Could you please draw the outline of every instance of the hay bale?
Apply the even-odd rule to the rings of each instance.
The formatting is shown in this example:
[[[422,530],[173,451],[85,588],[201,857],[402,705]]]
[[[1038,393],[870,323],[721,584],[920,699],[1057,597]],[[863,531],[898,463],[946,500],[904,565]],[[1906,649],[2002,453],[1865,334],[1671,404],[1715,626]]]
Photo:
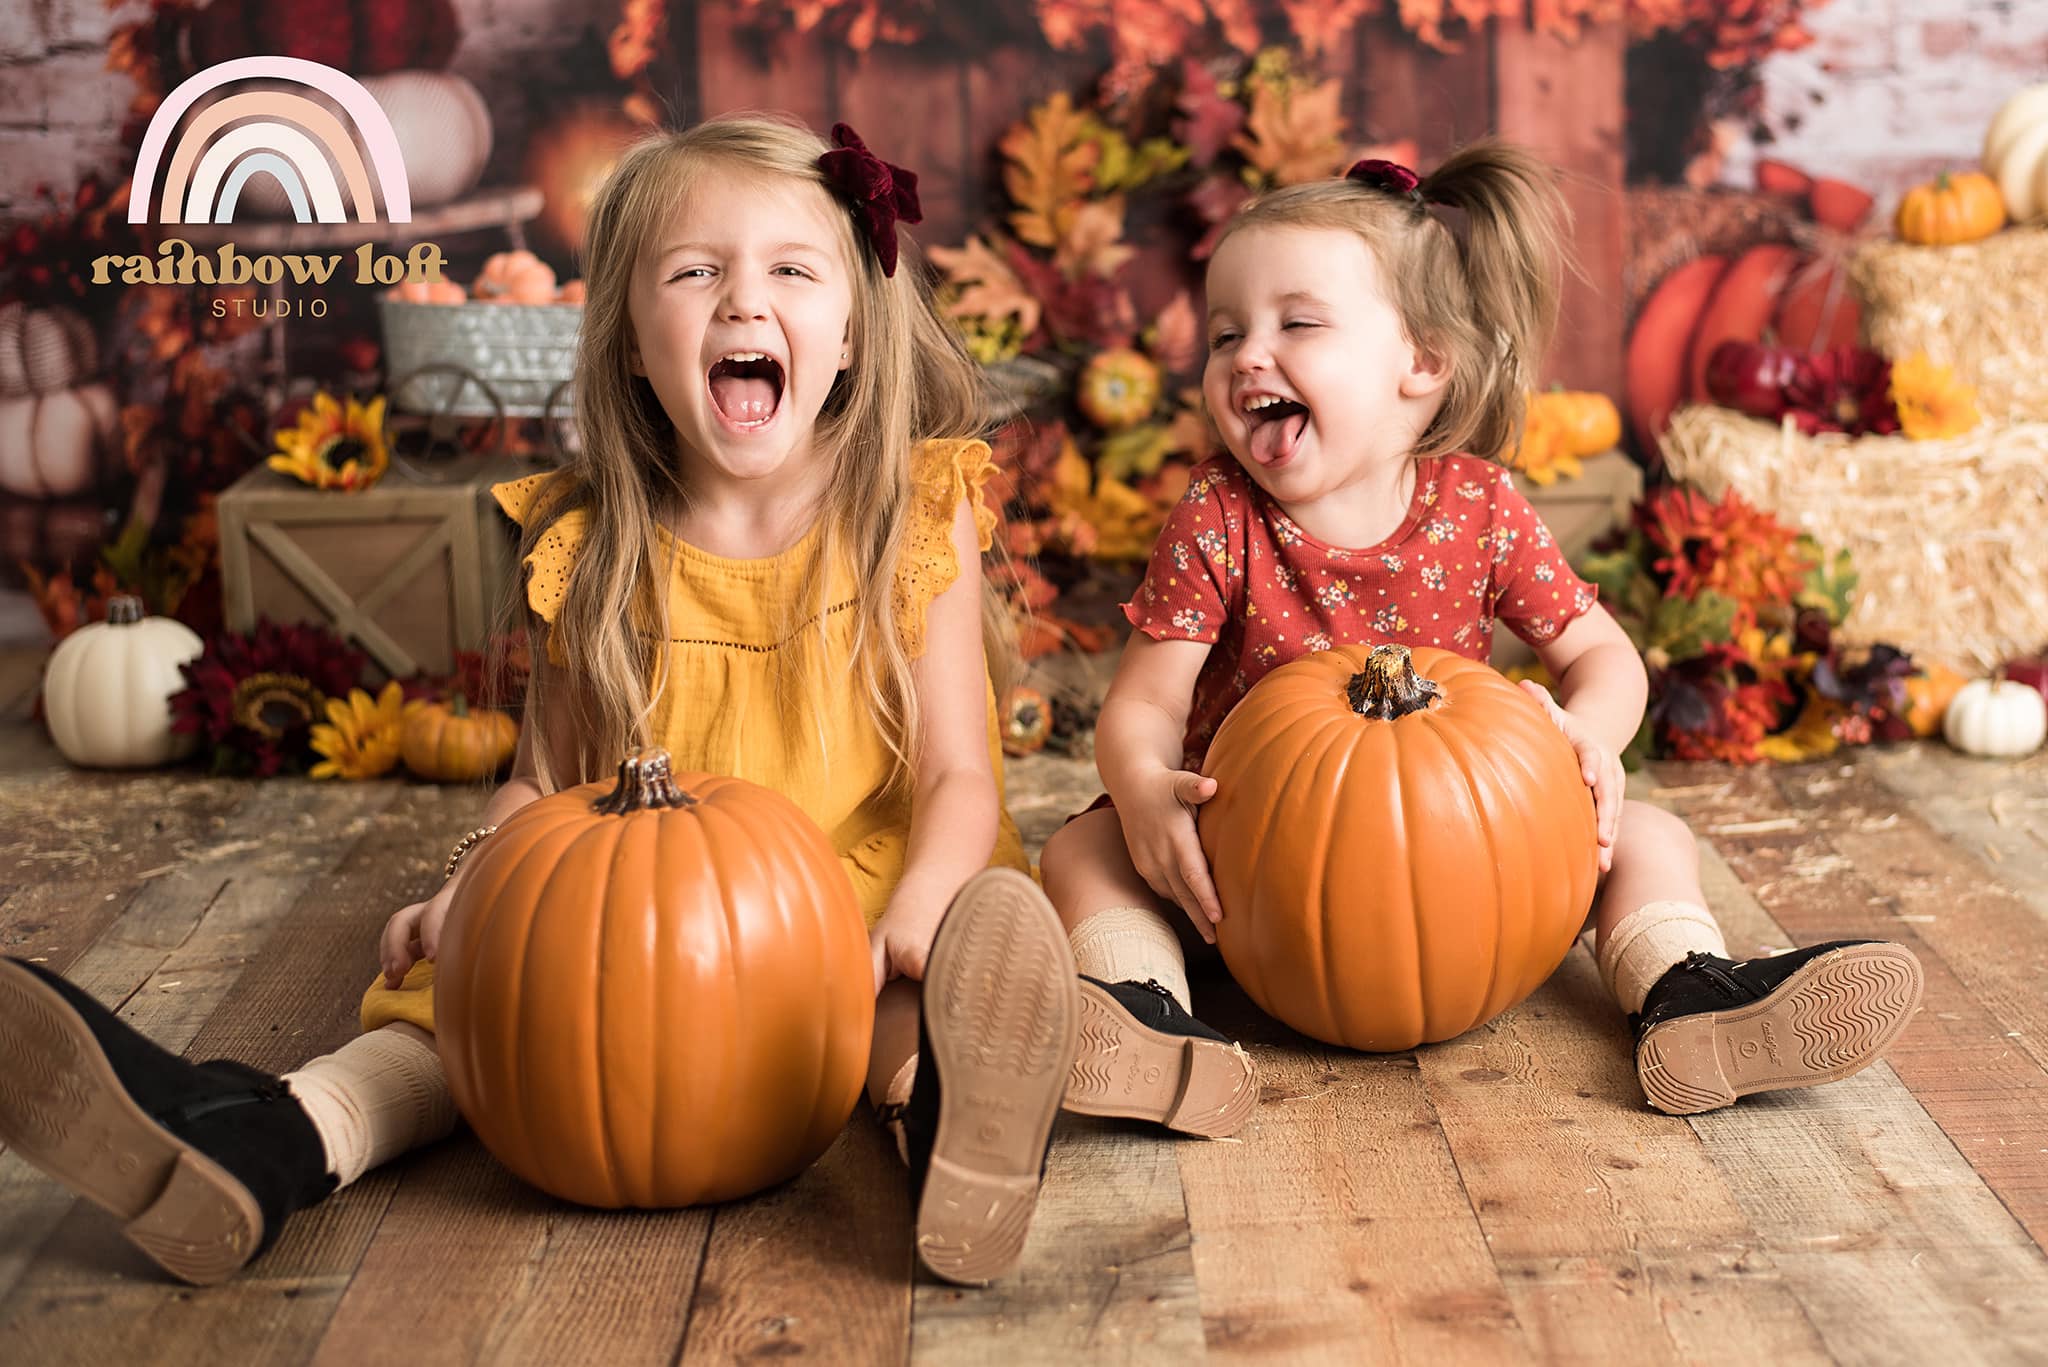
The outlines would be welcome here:
[[[1675,413],[1662,442],[1671,473],[1718,499],[1728,488],[1814,538],[1826,550],[1848,549],[1860,578],[1842,638],[1857,645],[1885,641],[1950,664],[1987,672],[2004,660],[2048,643],[2048,422],[1986,425],[1955,439],[1916,441],[1900,436],[1848,438],[1839,434],[1804,436],[1788,421],[1779,427],[1714,406],[1688,406]]]
[[[1936,361],[1952,365],[1960,378],[1976,386],[1979,409],[1989,422],[2048,421],[2048,227],[2011,228],[1981,242],[1956,246],[1924,246],[1892,241],[1871,243],[1860,249],[1850,263],[1852,281],[1863,301],[1863,323],[1870,345],[1897,361],[1922,350]]]

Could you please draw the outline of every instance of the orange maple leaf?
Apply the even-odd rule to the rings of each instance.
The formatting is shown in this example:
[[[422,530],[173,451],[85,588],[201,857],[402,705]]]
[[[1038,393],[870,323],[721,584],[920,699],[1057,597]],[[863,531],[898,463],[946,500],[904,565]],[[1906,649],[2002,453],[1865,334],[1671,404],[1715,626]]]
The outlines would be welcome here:
[[[1055,253],[1055,261],[1070,278],[1092,273],[1107,280],[1135,254],[1135,249],[1122,243],[1124,223],[1124,201],[1120,195],[1086,202],[1077,206],[1069,217],[1067,229]]]
[[[1073,215],[1092,186],[1092,172],[1101,155],[1100,143],[1088,137],[1089,116],[1074,109],[1068,93],[1061,92],[1031,111],[1027,121],[1012,126],[999,145],[1008,162],[1004,171],[1005,188],[1018,208],[1009,216],[1013,231],[1024,243],[1047,248],[1056,247],[1069,233]]]
[[[977,236],[970,236],[961,248],[932,247],[927,255],[945,271],[948,283],[958,288],[958,297],[946,311],[950,316],[1000,318],[1013,315],[1026,338],[1037,331],[1041,315],[1041,303],[1026,287],[1000,254]]]
[[[1344,120],[1340,108],[1341,82],[1333,79],[1319,85],[1288,88],[1280,82],[1260,82],[1253,89],[1250,111],[1245,130],[1233,143],[1270,185],[1286,186],[1329,177],[1342,170]]]
[[[1333,50],[1349,35],[1358,19],[1368,14],[1380,12],[1382,0],[1280,0],[1280,8],[1287,20],[1289,27],[1301,44],[1306,56],[1314,60],[1326,51]]]

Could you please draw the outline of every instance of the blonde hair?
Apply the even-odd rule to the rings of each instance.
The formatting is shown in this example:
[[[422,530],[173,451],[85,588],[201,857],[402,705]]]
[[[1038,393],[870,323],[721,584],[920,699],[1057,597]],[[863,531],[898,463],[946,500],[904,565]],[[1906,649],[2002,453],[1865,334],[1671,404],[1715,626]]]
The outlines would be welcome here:
[[[1417,457],[1462,450],[1495,458],[1515,440],[1544,349],[1555,329],[1571,216],[1552,170],[1535,156],[1511,144],[1488,138],[1462,147],[1419,183],[1420,198],[1343,178],[1283,188],[1254,200],[1231,221],[1218,243],[1255,227],[1305,227],[1355,231],[1373,254],[1410,345],[1448,365],[1442,405],[1413,448]],[[1433,203],[1459,211],[1464,221],[1462,235],[1429,209]]]
[[[664,623],[670,564],[657,535],[663,510],[687,506],[692,494],[678,465],[677,431],[647,379],[632,372],[628,293],[642,254],[705,169],[719,166],[810,185],[831,198],[839,249],[853,276],[848,367],[840,373],[817,419],[813,447],[829,465],[816,538],[785,642],[812,628],[824,639],[829,567],[843,557],[854,571],[854,676],[895,759],[890,784],[910,782],[921,721],[909,654],[896,626],[893,597],[898,556],[912,515],[911,456],[918,443],[933,437],[977,436],[985,423],[983,377],[954,330],[937,315],[914,243],[899,230],[899,267],[885,277],[873,250],[857,237],[852,216],[824,179],[817,160],[829,146],[806,126],[777,116],[740,114],[648,136],[627,150],[593,196],[584,252],[586,299],[573,377],[580,452],[544,490],[524,529],[522,559],[559,516],[581,508],[588,517],[552,635],[566,662],[576,729],[576,775],[556,774],[547,744],[532,747],[543,792],[599,776],[633,748],[650,744],[653,712],[667,678]],[[986,591],[982,614],[993,674],[1005,672],[998,627],[1009,621]],[[803,685],[797,661],[823,652],[786,649],[778,685],[791,700]],[[543,716],[542,670],[535,669],[528,715]]]

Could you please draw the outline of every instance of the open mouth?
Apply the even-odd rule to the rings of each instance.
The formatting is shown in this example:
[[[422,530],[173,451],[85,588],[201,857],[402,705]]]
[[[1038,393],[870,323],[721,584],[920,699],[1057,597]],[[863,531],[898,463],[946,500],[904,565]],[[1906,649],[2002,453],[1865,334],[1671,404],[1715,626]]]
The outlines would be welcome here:
[[[1272,465],[1284,460],[1293,454],[1306,427],[1310,410],[1299,402],[1273,395],[1256,395],[1245,402],[1242,412],[1248,427],[1251,455],[1262,465]]]
[[[760,351],[734,351],[720,358],[709,370],[707,380],[713,405],[727,424],[744,429],[764,427],[775,418],[784,387],[783,367],[774,357]]]

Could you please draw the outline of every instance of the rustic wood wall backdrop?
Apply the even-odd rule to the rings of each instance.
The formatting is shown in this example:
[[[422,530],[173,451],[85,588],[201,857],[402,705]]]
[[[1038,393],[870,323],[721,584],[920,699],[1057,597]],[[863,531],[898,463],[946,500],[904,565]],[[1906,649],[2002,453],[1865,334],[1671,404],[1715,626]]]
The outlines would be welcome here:
[[[1623,291],[1623,70],[1626,36],[1620,23],[1590,28],[1573,43],[1534,33],[1518,25],[1494,24],[1455,53],[1437,53],[1384,18],[1360,23],[1349,44],[1323,61],[1322,71],[1343,80],[1350,137],[1357,142],[1415,139],[1424,169],[1461,143],[1492,131],[1525,144],[1562,169],[1574,215],[1579,275],[1567,282],[1563,325],[1544,378],[1618,395],[1622,382]],[[785,34],[763,44],[735,34],[723,6],[698,5],[692,30],[675,36],[697,71],[693,113],[703,116],[748,108],[786,108],[822,130],[838,119],[854,124],[888,158],[918,170],[926,217],[916,236],[925,245],[952,245],[995,215],[1003,201],[997,140],[1034,104],[1063,89],[1084,97],[1102,64],[1085,54],[1048,53],[1039,45],[964,49],[879,47],[858,55],[818,35]],[[1137,266],[1139,303],[1160,303],[1182,267],[1168,246],[1153,243]]]

